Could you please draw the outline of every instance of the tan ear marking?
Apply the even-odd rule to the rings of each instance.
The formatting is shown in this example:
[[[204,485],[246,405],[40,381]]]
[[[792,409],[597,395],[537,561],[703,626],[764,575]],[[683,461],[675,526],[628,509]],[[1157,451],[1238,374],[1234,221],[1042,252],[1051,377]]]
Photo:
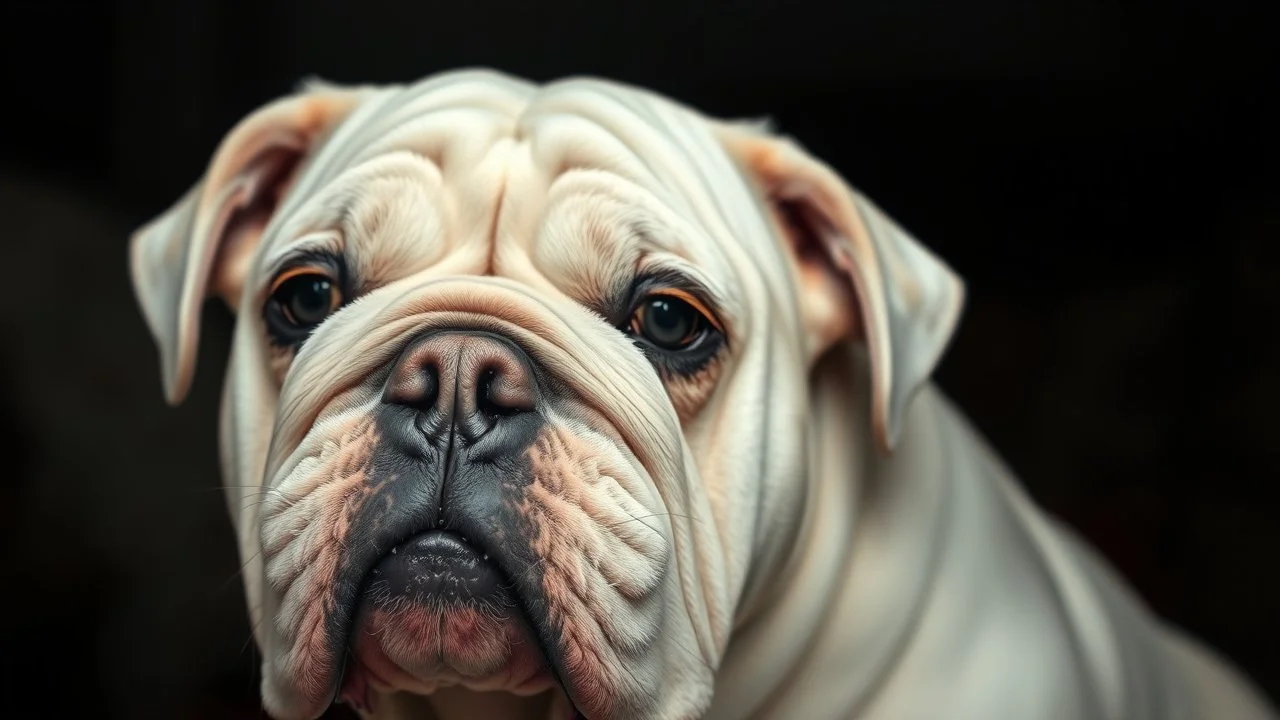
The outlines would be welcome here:
[[[173,405],[183,400],[194,372],[201,308],[206,297],[219,296],[234,310],[238,310],[244,280],[263,233],[296,176],[300,163],[316,144],[370,93],[366,88],[345,89],[326,86],[272,102],[249,115],[227,134],[214,154],[201,181],[169,210],[137,231],[131,238],[130,262],[135,293],[159,349],[166,396]]]

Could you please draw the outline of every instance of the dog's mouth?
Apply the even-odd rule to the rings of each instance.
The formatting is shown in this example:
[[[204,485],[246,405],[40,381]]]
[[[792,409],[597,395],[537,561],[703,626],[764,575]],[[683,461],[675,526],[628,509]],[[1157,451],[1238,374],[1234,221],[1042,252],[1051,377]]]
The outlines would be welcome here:
[[[473,691],[509,693],[513,708],[540,708],[537,717],[586,718],[573,701],[571,687],[556,666],[545,613],[531,612],[499,562],[458,535],[434,529],[418,535],[392,549],[369,570],[356,600],[345,647],[337,650],[344,659],[337,700],[365,712],[373,712],[380,694],[401,691],[427,696],[443,688],[461,686]]]

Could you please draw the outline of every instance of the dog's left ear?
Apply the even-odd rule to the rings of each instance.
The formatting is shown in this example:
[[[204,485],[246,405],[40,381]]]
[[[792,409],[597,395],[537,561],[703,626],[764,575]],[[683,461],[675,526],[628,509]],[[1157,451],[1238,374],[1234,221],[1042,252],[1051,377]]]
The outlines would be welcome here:
[[[760,127],[728,123],[714,126],[726,148],[763,195],[788,243],[787,249],[799,270],[809,357],[815,359],[837,342],[847,339],[866,341],[872,373],[872,422],[877,441],[883,451],[890,452],[898,438],[905,411],[916,391],[928,381],[957,325],[964,298],[964,283],[951,269],[827,166],[789,139],[772,136]]]
[[[134,233],[130,241],[130,266],[135,292],[149,327],[160,349],[165,398],[175,406],[185,397],[194,372],[201,306],[207,297],[218,295],[235,311],[249,262],[266,226],[293,181],[300,164],[327,133],[353,110],[367,92],[367,88],[340,88],[313,82],[296,94],[268,104],[246,117],[223,139],[209,163],[203,178],[170,209]]]

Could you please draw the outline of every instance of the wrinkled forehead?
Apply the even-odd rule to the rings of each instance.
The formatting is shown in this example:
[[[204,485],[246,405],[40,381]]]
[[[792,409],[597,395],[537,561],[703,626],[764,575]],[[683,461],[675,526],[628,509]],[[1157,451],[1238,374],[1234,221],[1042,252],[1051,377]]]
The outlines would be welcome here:
[[[382,284],[401,274],[450,259],[492,254],[494,243],[507,243],[525,250],[539,266],[570,273],[582,269],[572,259],[586,257],[626,266],[645,254],[673,258],[712,277],[722,275],[724,243],[763,242],[764,234],[749,191],[702,115],[647,91],[605,81],[578,78],[539,86],[491,72],[473,71],[439,76],[415,85],[383,89],[373,94],[333,134],[305,167],[264,239],[260,267],[265,273],[291,255],[315,249],[343,252],[370,284]]]

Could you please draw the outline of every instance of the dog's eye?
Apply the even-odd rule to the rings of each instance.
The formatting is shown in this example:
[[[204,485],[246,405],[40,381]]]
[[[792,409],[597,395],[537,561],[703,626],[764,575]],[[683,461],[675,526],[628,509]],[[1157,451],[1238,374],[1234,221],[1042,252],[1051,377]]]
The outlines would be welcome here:
[[[651,295],[642,300],[633,312],[629,326],[632,334],[663,350],[678,351],[694,347],[706,334],[709,324],[707,317],[695,304],[694,299],[669,292]]]
[[[342,305],[343,298],[338,281],[325,269],[309,266],[284,271],[273,283],[266,311],[268,327],[279,344],[285,345],[299,343],[317,326]]]
[[[301,327],[313,327],[321,322],[341,305],[341,296],[335,282],[326,275],[310,270],[298,270],[279,279],[272,293],[272,298],[280,307],[287,320],[293,325]]]

